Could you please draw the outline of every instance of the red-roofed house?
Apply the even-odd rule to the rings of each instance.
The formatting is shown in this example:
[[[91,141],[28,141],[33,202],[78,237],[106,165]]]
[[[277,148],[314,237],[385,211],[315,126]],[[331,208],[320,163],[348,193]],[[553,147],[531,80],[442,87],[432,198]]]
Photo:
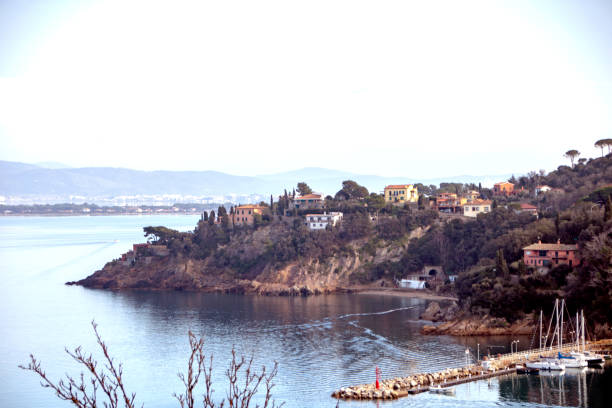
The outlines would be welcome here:
[[[528,267],[532,267],[542,272],[547,270],[552,267],[559,265],[569,265],[570,267],[578,265],[580,261],[577,254],[577,245],[573,244],[561,244],[559,240],[553,244],[542,243],[541,241],[523,248],[524,254],[524,262]]]
[[[537,207],[527,203],[520,203],[520,208],[518,211],[518,212],[523,213],[527,213],[532,214],[536,216],[538,215],[537,212]]]
[[[323,199],[322,194],[313,193],[300,196],[296,196],[289,204],[289,208],[286,215],[290,215],[294,209],[300,210],[323,209],[324,203]]]

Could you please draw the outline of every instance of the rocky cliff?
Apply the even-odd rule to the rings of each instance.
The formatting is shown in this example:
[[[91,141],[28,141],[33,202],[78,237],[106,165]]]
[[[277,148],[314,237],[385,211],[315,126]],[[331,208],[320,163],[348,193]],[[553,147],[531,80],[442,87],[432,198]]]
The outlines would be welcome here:
[[[89,287],[115,290],[130,289],[175,290],[238,293],[256,293],[266,295],[306,295],[347,291],[361,279],[372,266],[386,262],[397,261],[405,250],[405,245],[400,242],[378,242],[374,249],[362,250],[367,240],[356,240],[325,259],[305,257],[293,261],[281,262],[269,259],[267,251],[271,243],[280,239],[269,226],[236,238],[226,245],[217,249],[214,254],[204,259],[198,259],[180,254],[170,254],[163,256],[139,256],[137,252],[132,262],[117,260],[107,263],[102,269],[79,281],[68,283]]]

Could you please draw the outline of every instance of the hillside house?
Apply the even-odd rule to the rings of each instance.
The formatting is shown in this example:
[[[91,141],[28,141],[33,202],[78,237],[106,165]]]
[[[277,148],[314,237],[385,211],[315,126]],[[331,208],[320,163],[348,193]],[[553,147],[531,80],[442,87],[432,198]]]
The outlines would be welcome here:
[[[254,218],[256,214],[263,215],[264,207],[257,205],[242,205],[234,208],[234,212],[230,215],[233,225],[252,225],[254,222]]]
[[[478,214],[487,213],[491,212],[492,201],[476,199],[463,205],[463,215],[476,218]]]
[[[514,192],[514,184],[509,182],[498,182],[500,183],[495,183],[493,189],[493,194],[496,195],[503,195],[507,196],[513,194]]]
[[[517,211],[519,213],[528,213],[538,217],[538,210],[536,206],[526,203],[520,203],[519,208]]]
[[[480,194],[479,192],[475,190],[471,190],[466,193],[465,198],[467,199],[468,203],[471,202],[472,202],[480,198]]]
[[[319,230],[327,228],[329,226],[335,226],[342,220],[343,216],[343,212],[329,212],[331,213],[315,214],[307,214],[305,217],[306,221],[305,222],[310,230]]]
[[[407,203],[417,203],[419,195],[417,187],[411,184],[404,184],[402,185],[389,185],[384,188],[384,196],[385,202],[394,204],[395,205],[399,205]]]
[[[435,207],[439,212],[448,213],[456,213],[461,214],[463,211],[463,205],[467,203],[467,199],[463,197],[459,197],[454,193],[440,193],[436,198],[436,202]]]
[[[545,185],[537,185],[535,189],[535,194],[536,198],[539,194],[545,193],[552,190],[553,189],[549,186]]]
[[[559,239],[556,243],[542,243],[540,239],[537,243],[523,248],[524,254],[523,260],[526,266],[533,268],[541,272],[546,272],[552,267],[560,265],[567,265],[571,267],[578,265],[580,262],[577,252],[578,248],[576,244],[561,244]]]
[[[324,205],[323,194],[313,193],[301,196],[297,196],[289,202],[289,207],[287,211],[287,215],[291,215],[294,210],[306,210],[323,209]]]

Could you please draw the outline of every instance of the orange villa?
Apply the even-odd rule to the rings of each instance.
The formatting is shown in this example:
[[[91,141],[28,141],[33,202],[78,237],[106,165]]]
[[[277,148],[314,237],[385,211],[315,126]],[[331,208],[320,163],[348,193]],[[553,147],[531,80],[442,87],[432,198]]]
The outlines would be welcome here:
[[[514,190],[514,184],[509,182],[498,182],[500,183],[495,183],[494,186],[493,191],[494,195],[508,195],[513,194]]]
[[[561,244],[559,239],[555,244],[543,243],[539,239],[538,243],[527,246],[523,248],[524,254],[524,262],[528,267],[532,267],[541,272],[545,271],[550,268],[559,265],[567,265],[571,267],[578,265],[580,261],[577,254],[577,245],[573,244]]]
[[[252,225],[254,221],[254,214],[264,215],[263,214],[264,207],[257,205],[240,205],[242,206],[235,207],[232,216],[232,220],[233,224],[238,225]]]

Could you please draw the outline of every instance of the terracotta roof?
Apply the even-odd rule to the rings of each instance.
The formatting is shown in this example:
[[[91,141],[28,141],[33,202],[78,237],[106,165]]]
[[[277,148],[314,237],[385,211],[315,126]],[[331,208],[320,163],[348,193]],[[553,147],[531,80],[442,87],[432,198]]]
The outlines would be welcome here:
[[[404,184],[402,185],[389,185],[384,188],[386,189],[401,189],[413,187],[413,184]]]
[[[248,204],[246,205],[242,205],[234,208],[237,209],[261,209],[265,208],[265,207],[258,205]]]
[[[323,195],[319,194],[307,194],[305,195],[296,197],[295,200],[299,200],[314,199],[321,199]]]
[[[464,205],[464,206],[477,205],[492,205],[492,201],[488,200],[474,199],[470,204],[469,202],[465,204]]]
[[[497,182],[499,183],[495,183],[495,185],[514,185],[513,183],[507,182]]]
[[[577,251],[577,245],[573,244],[564,244],[556,243],[552,244],[546,243],[536,243],[523,248],[523,250],[545,250],[568,251]]]
[[[537,210],[537,207],[530,204],[525,203],[521,203],[520,206],[521,209],[526,210]]]

